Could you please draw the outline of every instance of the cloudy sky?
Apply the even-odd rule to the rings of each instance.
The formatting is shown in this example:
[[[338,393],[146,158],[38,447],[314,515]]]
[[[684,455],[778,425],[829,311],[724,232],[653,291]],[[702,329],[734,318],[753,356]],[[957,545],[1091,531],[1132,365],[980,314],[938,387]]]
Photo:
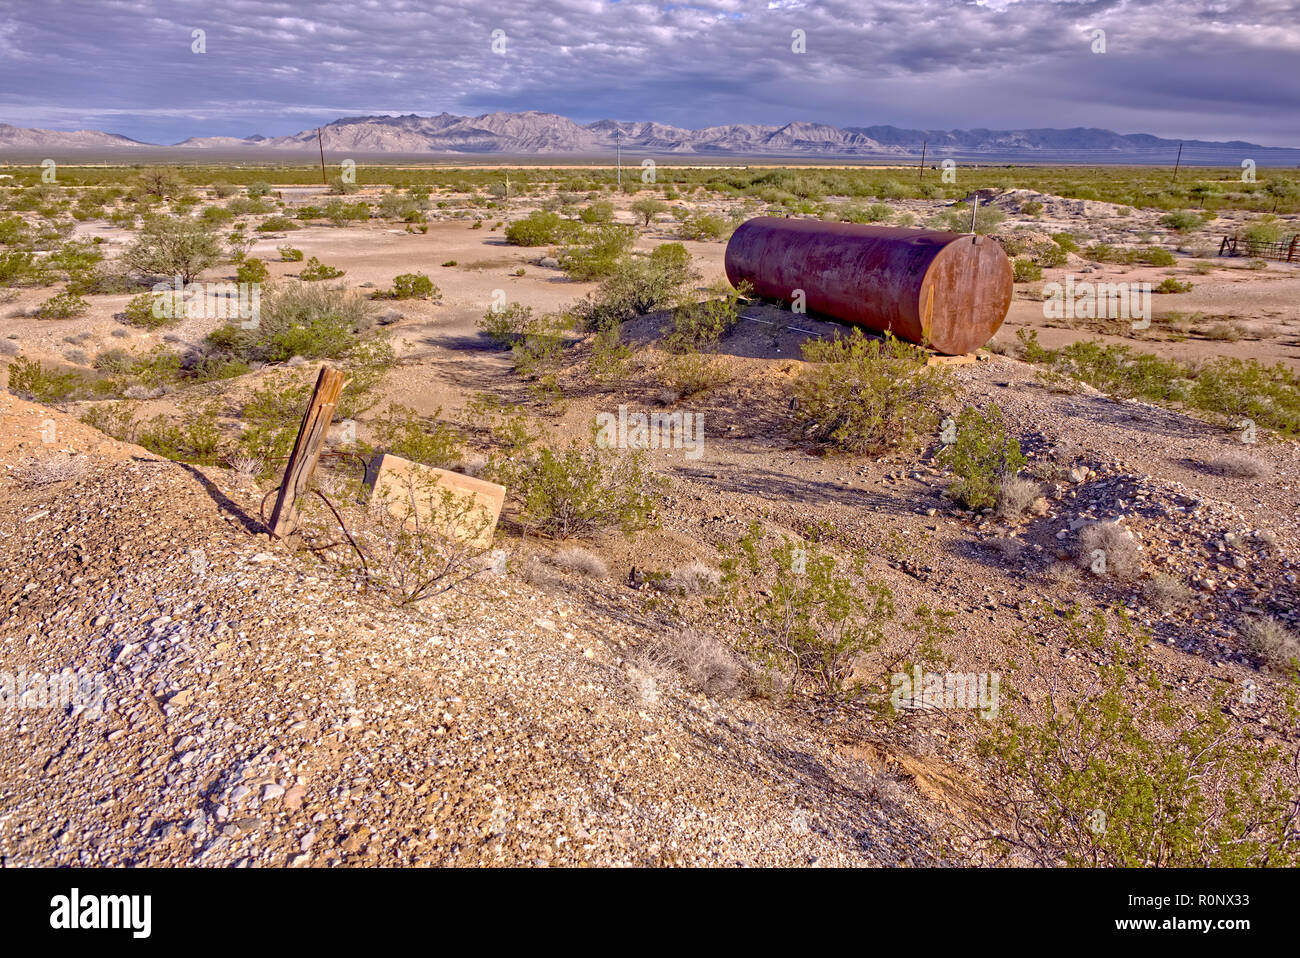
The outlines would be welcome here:
[[[930,128],[1100,127],[1179,138],[1243,139],[1268,145],[1300,146],[1300,27],[1295,0],[705,0],[666,4],[618,0],[5,0],[0,5],[0,122],[60,129],[98,128],[157,143],[209,135],[287,134],[344,116],[384,113],[477,113],[533,109],[559,113],[584,123],[597,119],[654,120],[684,127],[805,120],[852,126],[882,124]],[[505,31],[505,55],[493,53],[493,31]],[[205,31],[206,53],[193,53],[194,30]],[[791,51],[795,30],[804,31],[806,53]],[[1106,53],[1092,52],[1097,29],[1104,30]]]

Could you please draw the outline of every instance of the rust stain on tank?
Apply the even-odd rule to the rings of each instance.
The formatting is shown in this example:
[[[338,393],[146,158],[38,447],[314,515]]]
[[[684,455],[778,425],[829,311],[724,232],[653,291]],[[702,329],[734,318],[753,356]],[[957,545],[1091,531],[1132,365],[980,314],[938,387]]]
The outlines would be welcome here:
[[[731,237],[725,255],[726,276],[734,287],[747,280],[759,296],[791,302],[802,289],[807,309],[844,321],[953,355],[970,352],[987,342],[1003,323],[1012,297],[1012,266],[999,244],[985,236],[810,220],[761,217],[744,222]]]

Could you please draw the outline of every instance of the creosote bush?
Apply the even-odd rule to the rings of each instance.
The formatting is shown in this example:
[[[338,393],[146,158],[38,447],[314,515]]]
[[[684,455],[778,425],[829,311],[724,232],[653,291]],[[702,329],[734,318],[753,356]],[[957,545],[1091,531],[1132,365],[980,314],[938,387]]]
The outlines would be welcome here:
[[[927,367],[925,351],[887,334],[884,339],[867,338],[857,327],[847,337],[839,336],[833,340],[810,339],[803,344],[803,358],[811,365],[794,381],[794,416],[807,438],[855,453],[873,452],[888,448],[912,448],[938,425],[938,406],[953,394],[951,374],[944,366]]]
[[[1144,867],[1230,867],[1293,866],[1300,862],[1300,838],[1293,827],[1299,809],[1295,787],[1276,774],[1289,760],[1278,745],[1263,745],[1233,724],[1221,695],[1206,705],[1188,703],[1146,659],[1142,650],[1151,639],[1121,613],[1113,627],[1099,610],[1091,627],[1070,615],[1064,620],[1072,645],[1084,641],[1107,652],[1097,687],[1050,695],[1042,718],[1005,714],[978,745],[978,753],[990,762],[990,792],[1007,826],[989,837],[996,861],[1011,859],[1043,866]],[[1286,707],[1294,719],[1294,697]]]
[[[952,498],[971,509],[991,507],[998,503],[1004,480],[1015,476],[1027,461],[1020,448],[1019,441],[1008,433],[999,407],[995,403],[982,410],[972,407],[964,407],[952,423],[951,441],[941,452],[938,459],[954,473],[955,479],[950,490]],[[1016,489],[1011,492],[1019,498],[1023,490]]]

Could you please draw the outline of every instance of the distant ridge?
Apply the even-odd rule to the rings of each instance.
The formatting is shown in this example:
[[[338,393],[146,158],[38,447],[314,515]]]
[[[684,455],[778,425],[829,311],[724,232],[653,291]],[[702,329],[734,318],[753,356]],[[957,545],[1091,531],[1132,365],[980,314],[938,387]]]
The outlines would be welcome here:
[[[842,127],[810,122],[793,122],[780,126],[741,124],[686,129],[653,122],[599,121],[584,125],[557,114],[531,111],[489,113],[472,117],[443,113],[431,117],[414,114],[345,117],[320,127],[325,150],[363,155],[592,155],[612,152],[617,145],[634,153],[704,157],[747,156],[864,159],[910,158],[919,155],[924,144],[928,156],[1042,162],[1172,162],[1181,143],[1183,163],[1238,165],[1244,158],[1271,165],[1300,164],[1300,148],[1267,147],[1240,141],[1169,140],[1146,134],[1124,134],[1094,128],[1002,130],[916,130],[888,126]],[[192,137],[172,145],[149,144],[113,134],[87,130],[72,132],[20,128],[0,123],[0,151],[28,152],[55,149],[108,153],[130,150],[283,153],[317,147],[315,128],[286,136]]]

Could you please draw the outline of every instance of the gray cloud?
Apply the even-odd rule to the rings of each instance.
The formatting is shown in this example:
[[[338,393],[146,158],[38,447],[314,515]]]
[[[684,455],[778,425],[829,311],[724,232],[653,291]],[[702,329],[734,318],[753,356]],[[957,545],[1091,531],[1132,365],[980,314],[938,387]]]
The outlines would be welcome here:
[[[541,109],[588,121],[601,118],[648,119],[689,127],[740,122],[779,123],[799,119],[853,126],[880,124],[932,127],[1106,127],[1126,132],[1300,145],[1300,75],[1294,69],[1300,38],[1292,0],[829,0],[699,0],[678,4],[599,0],[363,0],[342,4],[241,0],[46,0],[9,5],[0,15],[0,120],[24,126],[100,128],[155,142],[207,135],[285,134],[345,115]],[[1107,53],[1091,53],[1091,30],[1106,30]],[[207,54],[190,52],[193,29],[206,30]],[[506,31],[506,56],[491,52],[492,31]],[[791,52],[793,30],[805,30],[807,53]]]

